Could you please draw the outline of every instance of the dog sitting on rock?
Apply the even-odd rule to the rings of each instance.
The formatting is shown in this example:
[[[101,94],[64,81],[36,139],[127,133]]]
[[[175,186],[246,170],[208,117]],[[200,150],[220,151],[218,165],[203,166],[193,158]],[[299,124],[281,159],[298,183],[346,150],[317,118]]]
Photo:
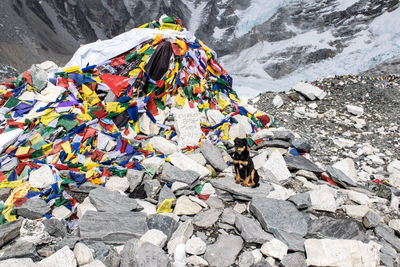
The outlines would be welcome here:
[[[233,156],[233,162],[234,164],[236,177],[235,180],[236,183],[242,183],[243,186],[247,186],[256,187],[259,185],[259,176],[257,172],[254,167],[254,164],[250,156],[248,148],[247,141],[245,138],[236,138],[234,141],[235,152]]]

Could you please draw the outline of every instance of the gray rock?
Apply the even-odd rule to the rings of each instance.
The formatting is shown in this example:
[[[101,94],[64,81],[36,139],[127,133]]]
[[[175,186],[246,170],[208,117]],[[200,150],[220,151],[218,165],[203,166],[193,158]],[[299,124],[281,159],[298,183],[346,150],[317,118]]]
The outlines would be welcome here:
[[[357,185],[353,180],[348,177],[345,173],[340,170],[336,168],[331,166],[327,166],[327,172],[332,180],[339,185],[343,186],[344,188],[348,188],[349,186],[356,187]]]
[[[67,234],[67,230],[64,224],[59,220],[54,218],[49,218],[51,219],[44,220],[42,221],[45,226],[45,230],[52,236],[59,237],[65,237]]]
[[[90,191],[100,187],[99,185],[96,185],[90,182],[85,182],[85,183],[79,186],[79,187],[75,184],[70,184],[70,195],[79,202],[83,202],[86,197],[88,196]]]
[[[0,201],[4,201],[5,202],[10,194],[10,193],[12,189],[10,188],[1,188],[0,191]]]
[[[142,183],[144,184],[144,189],[148,198],[155,199],[156,199],[156,197],[161,188],[161,185],[159,181],[155,180],[146,180]]]
[[[5,249],[4,249],[0,251],[0,260],[3,260],[13,258],[31,258],[34,260],[40,260],[40,258],[36,252],[36,247],[34,243],[25,241],[18,241],[13,244]]]
[[[353,239],[363,241],[365,237],[364,233],[359,230],[357,223],[347,219],[337,219],[325,216],[320,217],[311,221],[308,228],[307,238],[316,238],[320,239],[324,238],[347,239]]]
[[[239,257],[239,267],[249,267],[253,265],[255,260],[253,255],[251,251],[244,251]]]
[[[15,267],[19,266],[30,267],[37,267],[37,265],[33,262],[31,258],[12,258],[14,259],[9,259],[1,261],[0,262],[0,266],[5,267]]]
[[[120,267],[127,267],[134,266],[135,262],[135,255],[137,252],[139,246],[138,245],[138,239],[133,238],[126,242],[123,249],[120,254],[121,256]]]
[[[150,243],[146,242],[139,247],[134,255],[134,265],[130,265],[133,266],[144,266],[148,267],[152,266],[157,267],[165,267],[169,266],[169,260],[168,256],[164,251],[163,249]]]
[[[221,222],[226,223],[232,225],[234,225],[236,218],[236,212],[232,210],[234,209],[229,208],[225,209],[224,210],[221,217]]]
[[[277,131],[273,131],[273,138],[276,139],[287,141],[290,141],[294,139],[295,138],[292,132],[285,130],[279,130]]]
[[[117,192],[108,190],[103,187],[99,187],[90,191],[89,196],[90,201],[95,207],[98,211],[121,212],[127,212],[137,210],[141,210],[142,208],[135,200],[122,195]]]
[[[139,212],[129,212],[125,211],[121,212],[105,212],[87,211],[81,219],[79,226],[80,236],[82,240],[89,240],[102,241],[111,244],[123,244],[128,240],[134,238],[140,238],[148,229],[146,221],[146,214]]]
[[[250,210],[253,214],[258,220],[266,231],[271,231],[275,229],[285,231],[289,233],[295,233],[304,236],[307,232],[307,223],[302,213],[297,210],[295,206],[291,202],[263,197],[254,197],[250,204]]]
[[[222,210],[218,209],[211,209],[204,211],[200,212],[194,216],[193,220],[193,224],[199,227],[204,228],[209,228],[213,226],[215,224],[222,212]]]
[[[286,163],[289,170],[305,170],[310,171],[316,173],[321,173],[324,171],[321,169],[315,164],[306,158],[302,156],[285,155],[284,158]]]
[[[382,253],[380,253],[380,264],[386,267],[395,267],[394,263],[394,259],[390,256],[386,254]]]
[[[141,171],[132,169],[128,169],[126,176],[126,177],[128,180],[130,185],[129,190],[129,192],[133,192],[137,186],[141,183],[144,175],[144,171]]]
[[[379,226],[375,227],[374,231],[376,235],[377,236],[383,239],[391,245],[399,254],[400,252],[400,240],[394,233],[394,231],[385,225],[377,225]]]
[[[286,141],[280,140],[265,140],[256,145],[255,146],[251,148],[257,150],[267,147],[283,148],[287,148],[290,147],[290,143]]]
[[[182,171],[182,170],[168,163],[167,163],[165,164],[164,164],[160,180],[170,183],[176,182],[176,181],[185,183],[189,185],[193,185],[198,179],[200,176],[198,173],[190,170],[186,171]]]
[[[293,254],[289,254],[285,255],[283,259],[281,260],[280,265],[283,267],[307,267],[305,256],[303,253],[291,253]]]
[[[310,153],[312,148],[312,145],[306,139],[302,138],[303,139],[299,139],[291,142],[292,146],[294,146],[298,152],[303,153]]]
[[[305,252],[304,245],[305,240],[301,235],[293,233],[288,233],[284,231],[278,230],[273,230],[272,232],[275,237],[276,238],[284,243],[288,246],[288,251],[301,252]]]
[[[375,212],[371,210],[367,212],[362,219],[362,221],[363,225],[367,228],[372,228],[378,225],[381,219],[381,217]]]
[[[110,253],[111,249],[112,250],[111,246],[108,245],[103,242],[99,242],[95,241],[93,242],[89,242],[85,243],[88,247],[94,251],[94,258],[100,260],[100,261],[104,261]]]
[[[167,236],[167,240],[169,240],[172,235],[178,227],[179,223],[172,218],[172,217],[159,214],[155,214],[147,220],[147,224],[149,229],[156,229],[161,231]]]
[[[219,148],[218,148],[213,145],[208,141],[203,141],[202,146],[201,145],[200,150],[204,157],[209,161],[213,168],[217,171],[222,171],[228,167],[225,161]]]
[[[4,173],[5,172],[7,172],[16,168],[18,164],[18,159],[16,158],[11,158],[11,160],[6,163],[7,164],[1,165],[0,170],[0,171]]]
[[[273,236],[264,231],[256,220],[252,219],[238,213],[236,213],[235,225],[236,227],[240,232],[242,237],[245,241],[247,243],[251,243],[264,244],[264,243],[273,239]]]
[[[233,201],[235,200],[233,196],[228,192],[227,191],[216,188],[215,189],[216,193],[218,197],[222,200],[226,201],[227,202]]]
[[[13,221],[0,225],[0,248],[7,243],[15,238],[19,236],[22,223],[23,220],[15,220],[17,221]]]
[[[105,266],[114,267],[119,267],[121,262],[121,256],[113,249],[109,251],[109,252],[102,262]],[[97,266],[93,266],[93,267],[97,267]],[[99,267],[103,267],[101,266],[99,266]],[[86,266],[89,267],[91,266]]]
[[[56,246],[55,249],[58,250],[64,247],[64,246],[68,246],[71,250],[75,247],[75,244],[79,241],[79,237],[78,236],[74,236],[70,235],[62,239],[61,240]]]
[[[307,193],[301,193],[290,197],[288,200],[294,204],[298,210],[302,210],[309,209],[312,205],[310,197],[311,196]]]
[[[219,198],[215,196],[211,196],[205,201],[207,205],[211,208],[218,209],[224,209],[225,207],[225,206],[222,200]]]
[[[256,264],[251,265],[251,267],[272,267],[267,261],[263,260],[262,261]]]
[[[234,263],[237,256],[243,247],[243,240],[239,236],[223,234],[218,237],[217,241],[213,244],[208,246],[204,255],[204,259],[208,262],[210,266],[220,266],[218,267],[230,266]]]
[[[236,184],[234,178],[232,177],[225,177],[223,178],[215,179],[211,179],[211,184],[216,188],[227,191],[235,195],[241,196],[248,200],[251,199],[256,196],[265,196],[269,194],[271,187],[268,183],[260,182],[260,186],[255,188],[248,187],[244,187],[240,184]]]
[[[13,209],[16,211],[17,215],[21,216],[25,218],[31,219],[33,220],[41,218],[44,215],[48,213],[51,209],[49,205],[45,201],[40,198],[31,198],[26,201],[19,207],[14,206]]]
[[[158,204],[157,206],[161,205],[162,202],[166,199],[176,199],[175,195],[174,194],[170,188],[166,185],[164,185],[161,190],[158,197]]]

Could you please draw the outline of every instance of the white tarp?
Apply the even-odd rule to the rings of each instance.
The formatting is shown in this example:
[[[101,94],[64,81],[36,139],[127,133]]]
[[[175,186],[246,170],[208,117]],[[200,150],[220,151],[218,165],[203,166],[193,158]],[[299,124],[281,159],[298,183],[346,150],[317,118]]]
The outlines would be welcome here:
[[[172,30],[162,30],[145,28],[141,29],[136,28],[121,34],[109,40],[99,41],[87,44],[80,47],[75,53],[71,59],[66,65],[65,67],[79,66],[83,68],[89,65],[97,65],[103,62],[121,54],[133,48],[146,40],[153,39],[157,34],[161,34],[164,39],[176,39],[177,37],[184,38],[191,40],[193,36],[190,32],[186,31],[181,32]]]

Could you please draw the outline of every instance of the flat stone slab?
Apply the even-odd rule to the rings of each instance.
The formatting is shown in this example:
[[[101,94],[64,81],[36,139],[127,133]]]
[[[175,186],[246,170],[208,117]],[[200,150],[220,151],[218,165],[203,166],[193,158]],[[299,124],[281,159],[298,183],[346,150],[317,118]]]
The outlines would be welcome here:
[[[359,230],[357,223],[347,219],[337,219],[325,216],[322,216],[317,219],[311,221],[309,224],[307,236],[309,238],[325,238],[346,239],[350,239],[363,240],[365,236],[364,233]]]
[[[31,219],[33,220],[41,218],[43,215],[48,213],[51,209],[47,202],[43,200],[40,198],[31,198],[26,201],[19,207],[14,206],[14,210],[18,213],[16,214],[25,218]]]
[[[23,220],[15,220],[17,221],[13,221],[0,225],[0,248],[7,243],[13,239],[19,236],[22,223]]]
[[[210,181],[213,186],[214,187],[231,193],[237,195],[242,196],[248,199],[251,199],[256,196],[265,196],[269,194],[271,187],[270,185],[261,181],[259,187],[254,188],[248,187],[244,187],[240,184],[236,184],[234,178],[232,177],[227,176],[222,178],[216,179],[211,179]]]
[[[280,240],[288,246],[288,251],[304,252],[304,243],[305,239],[301,236],[297,234],[292,233],[288,233],[284,231],[278,230],[273,230],[272,232],[276,239]]]
[[[95,189],[90,191],[89,196],[90,201],[95,207],[98,211],[121,212],[126,212],[140,210],[143,208],[133,199],[125,196],[117,192],[108,190],[103,187],[99,187]]]
[[[225,161],[219,148],[218,148],[207,141],[203,141],[202,145],[200,148],[200,150],[203,155],[217,171],[222,171],[228,167]]]
[[[264,197],[257,196],[252,198],[250,205],[250,210],[252,213],[258,220],[266,231],[270,232],[274,230],[281,230],[285,231],[289,233],[295,233],[304,236],[307,232],[307,223],[303,214],[297,210],[294,204],[288,201],[280,200]]]
[[[264,140],[254,147],[255,151],[256,150],[267,147],[288,148],[290,145],[290,143],[286,141],[280,140]]]
[[[218,209],[211,209],[204,211],[200,212],[194,216],[193,220],[193,224],[199,227],[203,228],[207,228],[211,227],[215,224],[219,217],[222,213],[222,210]]]
[[[240,231],[242,237],[247,243],[251,243],[264,244],[264,243],[273,239],[272,235],[264,231],[259,223],[255,220],[247,217],[238,213],[236,213],[235,224],[236,228]]]
[[[386,226],[378,225],[374,230],[375,234],[379,237],[383,239],[393,246],[393,249],[394,247],[399,254],[400,252],[400,239],[395,235],[393,230],[385,225]]]
[[[223,234],[218,237],[217,241],[213,244],[208,246],[205,253],[204,258],[209,264],[210,266],[214,266],[225,267],[232,266],[238,254],[243,248],[243,240],[239,236]]]
[[[284,158],[286,162],[287,166],[289,170],[305,170],[310,171],[316,173],[321,173],[324,171],[321,169],[315,164],[306,158],[302,156],[285,155]]]
[[[103,241],[104,243],[115,244],[123,244],[127,241],[133,238],[140,238],[148,229],[146,221],[146,214],[141,212],[130,212],[126,211],[122,212],[109,212],[87,211],[80,220],[79,226],[80,238],[84,240]]]
[[[327,166],[327,171],[331,179],[336,183],[346,188],[350,187],[348,186],[356,187],[357,185],[353,180],[348,177],[345,173],[340,170],[336,168],[331,166]]]
[[[179,168],[172,165],[168,163],[166,163],[163,168],[162,174],[161,175],[160,180],[167,182],[167,183],[180,182],[190,185],[191,185],[197,181],[200,176],[198,173],[190,170],[186,171],[184,171]]]

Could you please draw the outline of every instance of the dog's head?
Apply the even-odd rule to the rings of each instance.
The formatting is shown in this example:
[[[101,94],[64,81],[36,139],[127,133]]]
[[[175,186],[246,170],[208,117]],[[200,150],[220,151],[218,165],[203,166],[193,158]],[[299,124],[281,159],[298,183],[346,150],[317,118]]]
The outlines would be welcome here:
[[[247,144],[247,139],[245,138],[236,138],[234,141],[235,151],[239,154],[243,153],[247,148],[248,142]]]

